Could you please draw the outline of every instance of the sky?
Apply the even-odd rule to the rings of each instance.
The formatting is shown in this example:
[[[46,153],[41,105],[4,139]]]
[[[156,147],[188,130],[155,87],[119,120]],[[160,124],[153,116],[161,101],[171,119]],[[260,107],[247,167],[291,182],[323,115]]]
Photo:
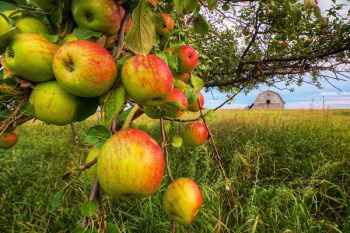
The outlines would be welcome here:
[[[253,103],[258,94],[263,91],[270,90],[279,93],[282,98],[285,102],[285,108],[290,109],[310,109],[308,108],[320,109],[324,107],[331,109],[350,109],[350,80],[346,81],[334,81],[331,83],[341,90],[341,92],[325,81],[321,81],[322,89],[318,89],[318,88],[309,84],[304,84],[301,86],[294,85],[295,92],[291,92],[287,90],[280,90],[276,88],[260,85],[258,89],[252,91],[246,95],[244,94],[240,94],[235,98],[233,102],[224,106],[223,109],[243,108]],[[211,92],[203,93],[205,97],[205,108],[213,109],[227,99],[226,94],[219,93],[216,89]],[[332,0],[319,0],[318,4],[322,12],[329,8],[332,3]],[[350,1],[346,0],[338,0],[337,3],[350,4]],[[347,10],[344,10],[344,14],[346,14]],[[284,86],[282,83],[280,87]],[[350,74],[345,74],[349,76]]]

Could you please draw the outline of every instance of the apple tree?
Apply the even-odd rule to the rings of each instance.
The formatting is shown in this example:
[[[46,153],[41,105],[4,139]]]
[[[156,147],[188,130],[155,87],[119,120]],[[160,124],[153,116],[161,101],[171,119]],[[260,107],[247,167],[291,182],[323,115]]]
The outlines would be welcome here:
[[[175,223],[190,225],[203,203],[201,190],[194,180],[187,178],[172,178],[167,145],[178,147],[183,143],[191,148],[210,142],[215,155],[214,159],[225,182],[226,204],[230,209],[235,203],[234,190],[221,162],[220,151],[208,126],[207,119],[212,112],[203,108],[205,102],[201,90],[215,88],[233,94],[214,110],[218,109],[241,92],[247,92],[262,83],[273,85],[283,82],[288,86],[293,83],[310,82],[317,85],[321,79],[348,79],[349,65],[350,27],[345,5],[334,1],[326,12],[321,11],[315,0],[296,1],[240,0],[225,1],[211,0],[201,1],[185,0],[97,0],[93,1],[73,0],[16,0],[0,2],[0,46],[2,69],[0,79],[0,147],[7,149],[15,145],[17,140],[15,128],[32,119],[59,126],[70,124],[75,134],[74,122],[79,122],[98,112],[99,118],[95,126],[88,130],[84,145],[91,148],[84,165],[69,171],[62,177],[66,179],[85,171],[92,186],[89,202],[81,208],[84,215],[81,225],[85,229],[92,221],[97,221],[101,232],[106,230],[106,217],[101,190],[113,198],[144,198],[156,192],[166,171],[169,185],[164,194],[163,207],[172,224],[171,229],[175,231]],[[143,114],[150,118],[160,120],[160,145],[145,131],[131,127],[130,123]],[[182,137],[175,135],[170,143],[166,122],[172,121],[184,123]],[[190,119],[180,119],[186,111],[197,113],[197,117]],[[96,219],[89,218],[98,212],[100,217]],[[312,74],[310,79],[304,78],[307,73]]]

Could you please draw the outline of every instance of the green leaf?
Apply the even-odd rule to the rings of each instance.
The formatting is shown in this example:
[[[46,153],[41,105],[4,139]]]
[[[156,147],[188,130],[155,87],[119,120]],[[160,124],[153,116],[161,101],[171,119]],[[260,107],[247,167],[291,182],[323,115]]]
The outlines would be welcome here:
[[[160,58],[165,62],[168,64],[167,55],[168,53],[160,51],[157,51],[153,53]]]
[[[55,43],[58,41],[59,36],[57,35],[51,35],[43,33],[40,33],[41,35],[50,41],[50,42]]]
[[[134,115],[138,109],[139,107],[136,103],[130,110],[123,123],[122,129],[128,128],[130,123],[131,122]]]
[[[121,70],[123,65],[125,65],[123,64],[133,56],[124,56],[126,57],[122,57],[118,60],[117,64],[118,68],[118,70]]]
[[[175,148],[180,148],[182,146],[183,142],[183,141],[182,137],[178,135],[174,135],[171,139],[170,144]]]
[[[195,75],[192,75],[191,77],[191,81],[192,85],[196,91],[199,91],[203,89],[204,85],[204,81],[200,78]]]
[[[102,34],[100,32],[96,32],[82,27],[78,27],[73,30],[73,34],[80,40],[84,40],[88,39],[92,37],[98,37]]]
[[[102,102],[103,102],[101,110],[102,118],[102,123],[105,127],[110,128],[114,120],[118,115],[124,108],[125,96],[125,91],[122,85],[119,86],[115,88],[114,88],[110,91],[104,96],[102,98]]]
[[[55,194],[51,203],[51,210],[53,210],[57,209],[60,203],[62,195],[63,195],[63,190],[61,190],[56,193]]]
[[[146,55],[150,52],[156,39],[156,33],[155,29],[156,21],[156,14],[152,10],[146,0],[141,0],[139,4],[132,14],[133,23],[131,28],[129,32],[125,38],[125,43],[126,47],[132,51],[137,54]]]
[[[118,233],[118,229],[117,228],[114,224],[109,222],[108,224],[107,222],[107,226],[105,232],[106,233]]]
[[[0,80],[3,80],[4,78],[4,70],[0,70]]]
[[[210,10],[211,10],[215,9],[218,3],[218,0],[207,0],[208,6]]]
[[[193,102],[197,100],[197,91],[196,91],[188,85],[184,92],[185,96],[186,95],[188,102],[189,105],[193,103]]]
[[[103,145],[106,140],[110,137],[110,133],[108,129],[104,126],[102,125],[99,125],[92,127],[88,130],[87,135],[85,138],[86,143],[90,144],[91,145],[97,145],[98,149],[100,149]]]
[[[174,79],[174,87],[177,88],[181,89],[184,88],[184,90],[187,86],[187,84],[181,80],[177,79]]]
[[[85,216],[91,217],[95,215],[95,213],[96,215],[99,208],[97,201],[93,200],[90,201],[86,203],[82,206],[81,206],[80,210],[82,215]]]
[[[195,32],[200,34],[204,34],[208,33],[209,29],[209,25],[206,19],[200,14],[199,13],[195,19],[194,18],[194,23],[193,27]]]
[[[17,6],[14,4],[3,1],[0,1],[0,13],[1,13],[8,10],[12,10],[16,9]]]
[[[33,105],[28,102],[20,109],[22,115],[25,116],[34,116],[34,112],[35,113]]]
[[[59,28],[62,22],[63,16],[63,10],[64,4],[65,3],[61,2],[59,7],[53,7],[55,8],[51,9],[50,14],[50,20],[53,25],[57,28]]]
[[[322,17],[321,12],[319,7],[318,6],[313,9],[315,17],[318,19],[322,19]]]
[[[302,14],[302,13],[299,7],[295,4],[290,4],[289,2],[288,7],[288,9],[291,16],[294,22],[296,22],[296,23],[300,21]]]
[[[173,127],[171,122],[167,121],[166,121],[164,125],[164,129],[167,134],[169,134],[171,131]]]
[[[206,119],[211,120],[209,119],[213,119],[215,115],[215,111],[213,110],[209,110],[209,111],[205,113],[205,115]]]
[[[173,0],[173,5],[175,10],[182,12],[185,12],[187,14],[192,12],[197,9],[198,5],[199,7],[198,0]]]
[[[183,105],[178,102],[167,102],[166,105],[173,106],[174,107],[181,108],[183,110],[187,110],[187,108]]]

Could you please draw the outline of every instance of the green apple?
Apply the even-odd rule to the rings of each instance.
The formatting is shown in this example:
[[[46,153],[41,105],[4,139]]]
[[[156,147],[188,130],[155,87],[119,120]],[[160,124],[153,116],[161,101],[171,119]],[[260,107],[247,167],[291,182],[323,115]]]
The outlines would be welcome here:
[[[87,169],[85,172],[90,183],[91,184],[95,183],[94,182],[95,177],[97,174],[97,166],[95,163],[94,165]],[[100,148],[99,150],[97,146],[93,146],[95,147],[92,147],[87,156],[86,159],[85,163],[87,164],[88,163],[95,159],[95,158],[99,156],[100,152]]]
[[[7,48],[6,53],[6,61],[8,68],[12,71],[14,75],[18,75],[24,79],[35,82],[38,82],[50,80],[54,78],[52,67],[53,57],[58,47],[42,36],[37,34],[31,33],[20,33],[13,37],[13,39],[10,44]]]
[[[144,131],[136,129],[124,129],[111,136],[104,144],[99,155],[97,165],[97,175],[102,188],[109,196],[120,198],[144,198],[154,193],[158,188],[162,179],[164,171],[164,160],[162,150],[156,141]]]
[[[107,92],[113,85],[116,79],[117,71],[116,63],[110,53],[104,48],[93,42],[82,40],[74,41],[65,44],[58,49],[54,57],[53,66],[53,70],[56,78],[62,87],[72,94],[82,97],[95,97],[100,96]]]
[[[80,26],[94,31],[103,32],[108,35],[112,35],[117,34],[121,25],[121,22],[124,16],[125,12],[122,6],[118,5],[112,0],[96,0],[92,1],[80,0],[72,0],[72,4],[71,8],[74,19],[76,23]]]
[[[183,140],[185,144],[186,145],[193,146],[197,146],[201,145],[205,143],[208,137],[208,132],[204,124],[200,123],[191,123],[187,125],[186,125],[184,130],[183,133]]]
[[[197,112],[201,109],[199,108],[203,108],[204,103],[204,99],[203,95],[199,92],[197,94],[197,98],[194,102],[189,105],[188,110],[192,112]],[[198,105],[198,101],[199,99],[199,103]]]
[[[125,62],[122,68],[121,74],[121,78],[123,85],[130,97],[138,103],[143,105],[156,106],[162,105],[166,102],[168,98],[171,94],[173,89],[173,80],[171,72],[168,66],[162,59],[155,55],[151,54],[146,56],[138,55],[134,56]]]
[[[40,34],[41,33],[50,34],[50,31],[48,27],[42,22],[38,19],[34,17],[30,16],[21,16],[19,17],[14,17],[13,19],[16,26],[21,32],[28,32]]]
[[[55,81],[49,81],[40,83],[35,86],[30,95],[29,102],[33,105],[36,118],[40,120],[49,124],[60,125],[65,125],[70,123],[74,121],[79,101],[78,97],[75,96],[66,91]]]
[[[4,149],[8,149],[12,147],[17,143],[18,139],[18,137],[16,133],[10,132],[6,132],[6,131],[0,134],[0,148]]]
[[[202,205],[202,194],[199,188],[196,183],[192,180],[188,178],[178,178],[168,186],[165,192],[163,199],[163,207],[170,220],[174,221],[181,224],[191,224]]]
[[[67,35],[66,35],[62,41],[61,40],[61,44],[63,44],[74,41],[78,40],[78,38],[72,33]]]

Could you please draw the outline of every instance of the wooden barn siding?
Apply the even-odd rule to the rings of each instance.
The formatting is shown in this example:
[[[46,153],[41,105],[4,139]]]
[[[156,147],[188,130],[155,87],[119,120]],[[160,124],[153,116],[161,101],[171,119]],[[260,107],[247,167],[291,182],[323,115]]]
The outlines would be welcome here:
[[[277,94],[270,92],[267,92],[259,94],[255,102],[254,103],[253,109],[259,109],[276,108],[284,108],[284,104],[281,99]],[[267,104],[267,100],[270,100],[270,104]]]

